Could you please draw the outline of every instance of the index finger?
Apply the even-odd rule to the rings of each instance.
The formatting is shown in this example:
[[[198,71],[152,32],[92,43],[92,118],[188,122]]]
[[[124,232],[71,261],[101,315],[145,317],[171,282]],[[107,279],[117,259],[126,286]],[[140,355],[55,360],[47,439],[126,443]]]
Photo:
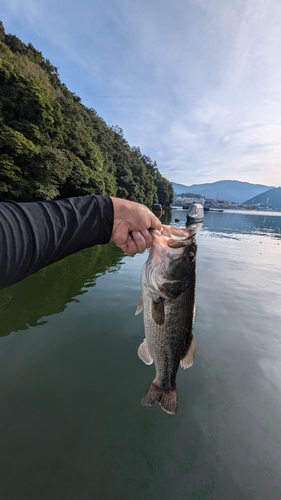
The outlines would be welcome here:
[[[151,211],[151,223],[150,228],[153,229],[160,230],[162,226],[162,224],[160,220],[159,218],[158,220],[158,216],[157,218]]]

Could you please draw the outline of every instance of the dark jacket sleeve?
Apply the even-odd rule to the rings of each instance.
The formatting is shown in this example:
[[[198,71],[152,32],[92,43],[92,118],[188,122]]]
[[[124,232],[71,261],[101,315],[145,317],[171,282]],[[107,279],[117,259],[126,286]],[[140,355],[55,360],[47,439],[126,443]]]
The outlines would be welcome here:
[[[53,201],[49,201],[25,203],[5,202],[0,202],[0,288],[4,288],[19,281],[42,268],[82,249],[95,245],[109,242],[112,232],[114,214],[112,200],[107,196],[94,196],[90,195]]]

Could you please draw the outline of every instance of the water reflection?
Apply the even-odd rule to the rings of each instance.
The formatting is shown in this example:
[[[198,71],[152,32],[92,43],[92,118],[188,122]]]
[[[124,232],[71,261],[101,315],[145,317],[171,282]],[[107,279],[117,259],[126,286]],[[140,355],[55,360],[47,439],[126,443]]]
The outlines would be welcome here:
[[[106,499],[163,500],[179,499],[226,500],[280,499],[281,483],[281,383],[280,304],[281,300],[280,225],[273,215],[254,214],[258,219],[254,220],[247,214],[224,214],[206,214],[198,240],[197,279],[197,309],[194,333],[197,347],[196,361],[191,370],[178,372],[179,411],[176,417],[167,416],[158,406],[149,409],[140,405],[140,401],[155,372],[153,366],[147,367],[138,359],[137,350],[143,338],[143,318],[134,314],[140,295],[140,271],[148,252],[127,258],[114,246],[95,247],[54,265],[0,293],[0,327],[5,333],[35,323],[37,328],[0,338],[0,386],[1,404],[0,439],[1,499],[10,500]],[[185,212],[172,210],[163,215],[162,222],[186,226]],[[39,318],[53,313],[45,324],[37,327]],[[249,234],[258,234],[253,240],[247,241]],[[267,230],[267,238],[260,236]]]
[[[42,324],[47,321],[40,322],[40,318],[64,311],[65,307],[69,302],[78,301],[77,297],[87,292],[87,288],[95,286],[97,278],[108,271],[115,272],[120,268],[123,252],[113,244],[109,244],[88,249],[66,258],[44,269],[20,282],[0,291],[0,337],[15,331],[27,329],[31,326]]]
[[[193,223],[195,222],[191,223],[187,222],[186,225],[187,228],[193,229],[196,233],[197,234],[202,230],[203,226],[203,222]]]
[[[221,213],[207,212],[204,221],[204,229],[213,232],[229,234],[252,235],[258,235],[265,236],[280,240],[281,236],[281,215],[266,215],[258,213],[230,212],[225,212]]]
[[[95,286],[96,279],[105,272],[116,271],[120,268],[123,252],[113,245],[105,245],[89,249],[72,256],[44,269],[23,281],[8,288],[0,291],[0,335],[6,335],[13,331],[22,330],[40,324],[40,318],[62,312],[70,301],[78,301],[77,296],[85,293],[88,287]],[[186,220],[186,211],[181,209],[170,209],[161,215],[161,223],[171,225],[192,227],[198,232],[216,237],[225,237],[238,239],[249,238],[250,235],[269,238],[279,243],[281,239],[281,213],[270,214],[257,212],[226,211],[222,213],[206,212],[203,223],[187,225]]]
[[[272,214],[256,212],[228,211],[221,212],[206,212],[204,217],[203,226],[196,225],[197,232],[202,229],[203,232],[208,232],[215,236],[237,237],[242,238],[247,235],[260,236],[264,236],[275,240],[280,241],[281,237],[281,212]],[[181,209],[173,209],[169,214],[170,219],[169,223],[180,226],[186,225],[186,211]]]

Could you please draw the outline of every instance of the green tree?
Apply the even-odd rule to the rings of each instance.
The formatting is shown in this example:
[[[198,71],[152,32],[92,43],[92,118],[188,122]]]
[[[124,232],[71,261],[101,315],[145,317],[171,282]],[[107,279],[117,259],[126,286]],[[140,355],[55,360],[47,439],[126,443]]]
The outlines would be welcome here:
[[[6,34],[2,23],[0,23],[0,200],[8,198],[18,200],[52,199],[63,196],[71,196],[87,194],[103,194],[114,195],[141,202],[149,206],[158,201],[167,207],[171,202],[173,192],[169,182],[161,175],[155,163],[137,147],[131,147],[126,140],[122,129],[117,125],[110,128],[94,109],[90,109],[82,104],[80,97],[71,92],[60,80],[57,68],[37,50],[30,43],[26,45],[14,35]]]
[[[164,207],[169,207],[172,203],[174,198],[174,194],[172,184],[160,174],[160,172],[156,168],[155,175],[155,184],[157,188],[157,198],[158,198],[157,202],[161,204]]]

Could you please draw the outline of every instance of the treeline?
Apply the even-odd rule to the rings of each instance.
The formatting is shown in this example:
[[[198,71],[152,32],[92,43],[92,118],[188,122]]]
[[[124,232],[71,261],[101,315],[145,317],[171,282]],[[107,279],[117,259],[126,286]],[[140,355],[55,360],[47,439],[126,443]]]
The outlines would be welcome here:
[[[179,197],[194,198],[201,199],[203,196],[201,194],[197,194],[188,192],[186,193],[177,194],[174,196]]]
[[[49,199],[88,194],[106,194],[125,198],[143,203],[150,206],[154,203],[160,203],[164,206],[169,206],[173,200],[173,191],[172,184],[160,174],[156,164],[137,147],[131,147],[126,140],[120,127],[109,127],[94,109],[90,109],[83,105],[80,98],[70,91],[60,80],[57,68],[30,44],[26,45],[14,35],[6,34],[2,23],[0,21],[0,201],[7,199],[26,201]]]

